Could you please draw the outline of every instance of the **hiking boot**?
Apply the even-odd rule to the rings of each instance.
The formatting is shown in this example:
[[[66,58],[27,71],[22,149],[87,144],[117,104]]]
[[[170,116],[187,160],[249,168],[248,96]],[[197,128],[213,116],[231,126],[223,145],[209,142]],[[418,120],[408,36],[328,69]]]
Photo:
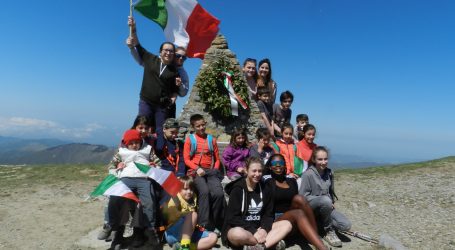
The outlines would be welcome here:
[[[123,235],[124,231],[124,227],[120,227],[118,231],[112,231],[111,235],[113,235],[111,246],[110,250],[111,249],[114,250],[118,250],[122,249],[121,247],[124,242],[124,238]]]
[[[276,244],[275,249],[276,250],[284,250],[286,249],[286,245],[284,240],[281,240]]]
[[[342,246],[342,242],[341,241],[336,234],[336,232],[332,229],[328,231],[327,232],[323,239],[330,245],[336,247],[340,247]]]
[[[149,229],[151,228],[144,230],[144,233],[147,238],[146,245],[152,247],[152,249],[160,249],[160,245],[161,245],[160,239],[158,235],[158,234],[155,229]]]
[[[108,224],[104,224],[102,230],[98,233],[97,238],[99,240],[111,241],[113,239],[109,236],[111,236],[112,229],[110,225]]]

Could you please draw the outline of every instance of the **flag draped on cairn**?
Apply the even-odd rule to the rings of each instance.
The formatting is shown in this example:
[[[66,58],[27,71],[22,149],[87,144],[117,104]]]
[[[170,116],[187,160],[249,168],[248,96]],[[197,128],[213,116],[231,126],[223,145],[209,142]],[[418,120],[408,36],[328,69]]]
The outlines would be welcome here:
[[[152,20],[162,27],[164,31],[167,40],[175,44],[186,48],[188,57],[195,57],[203,59],[206,51],[210,46],[219,31],[219,26],[220,21],[202,8],[196,0],[140,0],[133,6],[136,10],[146,17]]]

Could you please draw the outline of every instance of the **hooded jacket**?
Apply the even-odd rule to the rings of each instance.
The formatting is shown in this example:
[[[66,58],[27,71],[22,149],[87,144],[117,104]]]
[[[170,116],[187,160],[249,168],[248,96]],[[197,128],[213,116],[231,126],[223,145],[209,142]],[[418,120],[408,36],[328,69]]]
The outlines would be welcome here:
[[[223,242],[227,242],[227,232],[234,227],[241,227],[251,232],[255,232],[260,227],[268,232],[271,230],[274,219],[274,214],[272,194],[269,190],[265,188],[263,183],[261,182],[257,184],[254,191],[249,193],[246,183],[246,176],[230,183],[225,187],[225,191],[229,196],[229,202],[225,214],[225,219],[222,232]],[[252,199],[253,192],[261,197],[259,202],[254,202]],[[257,216],[254,221],[249,220],[248,216]],[[260,207],[260,211],[254,211],[256,207]]]
[[[312,165],[308,170],[303,173],[302,178],[302,183],[298,194],[304,195],[308,202],[309,202],[319,196],[326,195],[330,197],[333,203],[335,203],[335,198],[338,199],[334,191],[334,180],[332,172],[330,168],[326,168],[322,176],[319,173],[317,169]]]

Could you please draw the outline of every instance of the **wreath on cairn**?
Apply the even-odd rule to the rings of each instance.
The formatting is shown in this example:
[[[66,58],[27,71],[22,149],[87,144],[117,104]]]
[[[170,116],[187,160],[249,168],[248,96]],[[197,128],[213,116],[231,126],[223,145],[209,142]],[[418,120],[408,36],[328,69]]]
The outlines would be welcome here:
[[[233,112],[231,106],[231,100],[229,91],[225,85],[226,75],[227,72],[230,76],[230,82],[236,97],[242,101],[238,101],[239,111],[244,108],[248,108],[249,102],[249,97],[247,85],[242,72],[241,72],[240,68],[233,64],[226,55],[220,53],[217,55],[215,60],[211,62],[208,66],[201,70],[201,72],[198,76],[195,81],[198,88],[201,101],[206,105],[206,107],[211,114],[223,120],[230,120],[233,116]]]

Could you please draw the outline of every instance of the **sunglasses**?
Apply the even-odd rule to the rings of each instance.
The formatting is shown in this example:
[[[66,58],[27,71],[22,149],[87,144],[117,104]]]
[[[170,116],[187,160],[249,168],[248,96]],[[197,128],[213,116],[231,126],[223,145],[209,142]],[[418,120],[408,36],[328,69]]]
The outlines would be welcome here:
[[[175,54],[175,57],[178,59],[182,58],[184,60],[188,59],[187,58],[187,56],[179,54]]]
[[[285,162],[281,160],[277,161],[271,161],[271,166],[274,167],[281,166],[285,166]]]

